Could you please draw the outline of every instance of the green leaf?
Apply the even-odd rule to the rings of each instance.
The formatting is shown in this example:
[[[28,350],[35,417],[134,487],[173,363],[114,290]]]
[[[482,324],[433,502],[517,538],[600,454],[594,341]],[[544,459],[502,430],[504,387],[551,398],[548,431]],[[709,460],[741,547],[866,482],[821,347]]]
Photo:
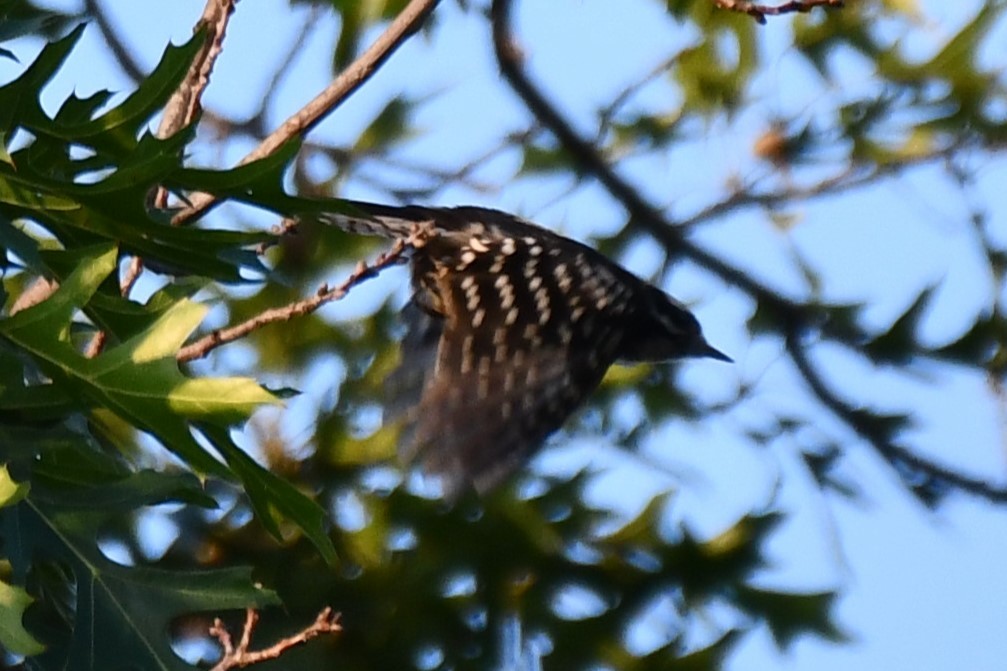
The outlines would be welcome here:
[[[41,270],[43,265],[38,252],[40,243],[25,232],[21,226],[16,226],[7,218],[0,214],[0,247],[15,254],[30,268],[37,272]]]
[[[762,335],[774,335],[779,333],[782,327],[786,322],[782,314],[776,301],[756,299],[756,305],[754,310],[746,325],[749,331],[753,336]]]
[[[190,473],[167,473],[146,469],[131,473],[126,480],[121,472],[115,478],[105,478],[95,471],[68,470],[67,463],[78,463],[83,450],[62,450],[57,454],[52,450],[42,457],[42,464],[33,471],[33,480],[43,485],[69,491],[73,487],[79,487],[82,491],[91,488],[86,499],[65,503],[66,508],[77,507],[82,510],[99,509],[105,512],[133,510],[137,505],[135,491],[143,492],[143,504],[153,504],[171,502],[183,502],[209,509],[218,507],[216,501],[204,492],[198,478]],[[100,489],[93,488],[94,482],[105,482]],[[54,457],[59,458],[59,464],[54,464]]]
[[[15,119],[27,116],[44,118],[37,97],[42,88],[57,72],[82,34],[85,25],[81,24],[63,39],[47,44],[36,59],[17,80],[0,87],[0,131],[9,137],[15,128]]]
[[[936,287],[929,287],[923,290],[920,294],[901,316],[893,322],[887,331],[875,337],[863,344],[862,351],[876,363],[891,363],[901,365],[907,364],[917,352],[918,348],[916,336],[919,322],[928,307]]]
[[[833,592],[802,594],[787,593],[761,588],[748,586],[740,589],[737,598],[738,605],[765,620],[769,626],[777,645],[787,648],[798,634],[813,632],[829,640],[836,642],[846,641],[847,637],[835,624],[830,614],[837,597]]]
[[[41,653],[45,648],[23,627],[22,620],[25,611],[34,601],[24,589],[0,581],[0,645],[6,650],[16,655],[35,655]]]
[[[644,507],[642,511],[616,531],[606,537],[605,541],[619,544],[636,545],[642,547],[651,547],[661,542],[658,530],[660,527],[659,520],[668,506],[671,493],[664,493],[656,496]]]
[[[7,148],[7,138],[5,133],[0,132],[0,161],[7,164],[12,167],[15,167]]]
[[[184,46],[169,48],[157,68],[126,101],[95,118],[91,118],[109,99],[106,91],[84,98],[69,96],[53,119],[48,117],[39,104],[39,91],[60,67],[80,33],[80,28],[69,37],[46,48],[18,79],[0,89],[0,134],[8,138],[18,127],[29,131],[31,140],[0,163],[0,216],[11,220],[27,216],[48,230],[68,249],[96,242],[96,237],[118,243],[124,251],[144,257],[149,268],[206,276],[225,281],[244,281],[240,271],[243,267],[259,273],[264,270],[252,247],[272,237],[268,234],[180,228],[153,219],[161,213],[150,213],[146,200],[151,189],[160,184],[170,184],[172,174],[179,172],[185,147],[193,137],[192,127],[163,140],[145,131],[148,121],[162,109],[206,37],[201,33]],[[84,159],[76,158],[71,148],[90,148],[93,154]],[[282,166],[273,170],[276,189],[281,196]],[[31,264],[33,254],[22,257]]]
[[[705,597],[725,585],[740,586],[763,561],[759,550],[763,539],[780,520],[780,516],[774,513],[748,514],[731,527],[710,540],[699,540],[686,530],[680,543],[664,551],[668,562],[680,576],[685,598],[689,601]]]
[[[66,398],[46,392],[69,389],[95,406],[107,408],[136,427],[157,437],[163,444],[197,470],[228,478],[233,471],[244,483],[255,508],[266,527],[276,536],[280,534],[272,515],[273,507],[300,526],[329,562],[335,562],[335,552],[325,533],[325,512],[290,485],[261,468],[228,441],[220,438],[228,427],[244,422],[256,407],[279,400],[252,380],[245,378],[187,378],[180,372],[174,355],[205,315],[206,307],[183,298],[169,305],[148,327],[93,359],[85,359],[73,346],[69,339],[71,320],[76,311],[91,302],[102,282],[114,268],[116,254],[114,248],[100,247],[76,254],[80,263],[49,299],[0,324],[0,333],[35,358],[39,365],[57,382],[55,386],[32,391],[13,389],[0,399],[24,412],[29,401],[62,411]],[[189,422],[198,421],[217,436],[216,442],[234,471],[228,469],[201,446],[194,436]]]
[[[177,616],[204,611],[214,612],[279,603],[275,594],[254,584],[248,568],[201,571],[174,571],[116,564],[102,554],[97,543],[99,534],[119,512],[178,498],[165,497],[165,486],[152,486],[156,479],[172,479],[166,475],[150,473],[124,475],[111,483],[116,494],[107,508],[86,504],[97,495],[103,496],[110,483],[82,487],[46,486],[19,503],[14,510],[4,510],[5,536],[15,575],[23,575],[35,561],[57,561],[66,566],[75,585],[76,606],[70,616],[68,639],[53,646],[38,658],[41,667],[89,670],[127,668],[182,671],[191,668],[175,655],[170,646],[169,625]]]
[[[685,108],[710,113],[733,112],[743,101],[743,95],[757,60],[754,24],[745,17],[722,13],[709,23],[698,45],[682,50],[675,62],[672,70],[685,98]],[[723,46],[725,42],[737,48],[737,56],[725,56]],[[707,12],[707,7],[697,10]]]
[[[239,477],[259,520],[275,538],[281,539],[281,532],[273,513],[273,509],[299,526],[331,567],[339,561],[334,546],[326,531],[328,518],[324,510],[287,481],[261,466],[234,444],[226,433],[215,427],[204,427],[204,431],[224,457],[230,467]]]
[[[58,123],[63,125],[80,124],[92,119],[95,113],[113,97],[113,92],[106,90],[99,90],[84,98],[78,97],[75,92],[66,99],[60,107],[54,119]]]
[[[68,124],[59,120],[51,120],[42,115],[29,118],[28,128],[37,133],[42,133],[65,141],[85,144],[119,158],[126,158],[137,146],[137,136],[152,116],[163,107],[185,76],[191,62],[206,40],[206,31],[199,31],[183,46],[168,46],[154,71],[144,78],[137,89],[124,102],[95,119]]]
[[[187,300],[180,301],[162,314],[149,328],[92,359],[87,359],[74,348],[69,338],[71,318],[75,311],[85,305],[116,264],[115,248],[100,247],[94,249],[49,299],[0,323],[0,334],[31,355],[47,373],[98,406],[106,407],[138,428],[150,433],[197,470],[228,478],[229,471],[196,442],[187,423],[193,419],[230,426],[246,419],[254,408],[278,400],[252,380],[245,378],[187,378],[179,371],[174,354],[203,317],[207,308]]]
[[[677,646],[666,646],[646,656],[646,661],[652,664],[651,668],[660,669],[664,671],[717,671],[723,667],[723,661],[727,653],[740,640],[740,631],[733,630],[726,633],[715,641],[683,656]]]
[[[953,342],[935,350],[936,355],[951,361],[967,364],[985,364],[995,350],[999,331],[1002,327],[1002,320],[989,314],[978,319],[963,335]]]
[[[186,168],[178,170],[165,178],[166,185],[179,190],[196,190],[210,193],[220,198],[226,198],[271,210],[289,216],[303,216],[307,218],[314,214],[337,212],[356,213],[360,212],[345,200],[336,198],[312,198],[288,195],[283,187],[287,167],[300,151],[301,140],[294,137],[275,152],[261,159],[226,170],[217,170]],[[260,236],[264,239],[272,239],[272,236]]]
[[[913,427],[913,416],[908,414],[888,413],[875,412],[871,410],[858,408],[851,411],[851,418],[861,432],[870,436],[872,440],[881,443],[891,443],[899,433]]]
[[[409,118],[414,106],[411,102],[401,96],[397,96],[392,98],[357,138],[353,146],[354,153],[365,153],[391,147],[394,143],[404,140],[409,126]]]
[[[566,151],[557,147],[545,147],[530,143],[522,147],[523,162],[520,169],[522,173],[546,173],[569,169],[572,164]]]
[[[65,26],[73,17],[69,15],[37,7],[28,0],[0,0],[0,42],[27,36],[42,36],[50,38],[63,31]]]
[[[29,488],[27,484],[15,482],[11,477],[6,464],[0,465],[0,508],[15,505],[27,495]]]
[[[191,277],[177,280],[156,292],[143,304],[124,298],[117,292],[111,294],[103,292],[94,295],[88,307],[88,313],[98,326],[114,335],[118,340],[125,340],[151,327],[155,321],[178,303],[189,298],[208,285],[208,281],[203,278]],[[43,256],[49,260],[48,255]]]
[[[301,141],[296,138],[287,142],[274,153],[255,161],[225,171],[187,168],[174,173],[169,181],[170,186],[207,191],[219,197],[227,197],[286,213],[321,212],[326,210],[318,205],[329,199],[312,199],[292,197],[286,194],[283,186],[284,174],[287,166],[299,152]]]
[[[80,246],[81,235],[94,236],[120,243],[125,251],[141,255],[152,265],[157,264],[227,281],[243,281],[239,268],[243,266],[255,271],[263,270],[257,255],[247,248],[272,238],[270,234],[174,227],[153,221],[147,212],[145,202],[146,194],[157,182],[168,179],[180,161],[178,152],[188,136],[180,135],[165,141],[151,139],[141,142],[130,161],[111,175],[96,184],[72,184],[52,177],[51,173],[33,169],[32,161],[21,158],[20,152],[14,156],[18,171],[0,162],[0,214],[5,203],[15,217],[28,210],[31,217],[47,228],[68,247]]]
[[[72,399],[64,389],[52,384],[45,384],[26,386],[21,379],[15,384],[0,384],[0,413],[8,418],[16,418],[21,421],[43,421],[47,419],[56,419],[66,416],[71,410],[83,410],[88,407],[88,403],[81,403],[81,399]]]

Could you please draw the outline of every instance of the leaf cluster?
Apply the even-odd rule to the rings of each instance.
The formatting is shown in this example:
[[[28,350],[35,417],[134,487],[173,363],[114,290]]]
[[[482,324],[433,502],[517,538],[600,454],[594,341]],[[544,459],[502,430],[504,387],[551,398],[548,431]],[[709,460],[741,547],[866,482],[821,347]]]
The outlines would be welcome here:
[[[0,172],[0,222],[8,316],[0,320],[0,450],[5,486],[12,491],[3,510],[5,588],[21,595],[6,615],[4,646],[18,654],[38,653],[38,645],[16,621],[27,604],[24,589],[40,600],[36,616],[46,652],[34,659],[42,668],[103,668],[119,657],[123,668],[186,668],[169,644],[168,622],[181,614],[275,603],[275,595],[251,582],[249,569],[190,567],[172,571],[112,561],[102,550],[103,536],[149,507],[172,503],[210,509],[218,504],[202,490],[206,477],[240,483],[265,529],[280,539],[282,521],[289,520],[310,537],[327,561],[336,561],[321,509],[299,490],[262,467],[235,444],[231,434],[260,406],[277,404],[279,399],[249,378],[186,375],[174,358],[180,346],[201,323],[209,307],[192,299],[207,283],[243,281],[242,272],[263,270],[254,247],[268,238],[260,233],[170,226],[170,213],[150,206],[152,190],[197,182],[209,190],[254,192],[269,171],[278,184],[284,167],[279,162],[214,176],[181,167],[191,129],[161,140],[146,128],[179,84],[204,36],[167,50],[160,64],[136,91],[114,106],[110,92],[68,98],[51,118],[40,106],[40,93],[68,56],[84,27],[48,45],[17,79],[0,88],[0,136],[4,143]],[[152,268],[179,275],[142,303],[122,295],[115,271],[124,255],[140,255]],[[176,456],[186,468],[143,469],[150,438]],[[40,292],[36,301],[22,299],[32,291]]]

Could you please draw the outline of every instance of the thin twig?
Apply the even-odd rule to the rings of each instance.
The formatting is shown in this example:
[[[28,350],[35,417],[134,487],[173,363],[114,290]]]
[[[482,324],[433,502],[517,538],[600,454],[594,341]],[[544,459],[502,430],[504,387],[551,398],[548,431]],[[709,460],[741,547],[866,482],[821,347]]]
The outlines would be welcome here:
[[[899,160],[869,166],[853,164],[836,174],[806,186],[795,185],[775,191],[756,192],[749,187],[743,187],[677,223],[678,228],[687,230],[727,213],[753,206],[770,208],[787,203],[806,201],[825,196],[832,196],[876,184],[879,179],[896,175],[903,170],[938,161],[946,161],[965,147],[968,142],[968,138],[952,142],[931,152],[912,155]]]
[[[212,350],[224,344],[235,341],[268,324],[281,321],[288,321],[296,317],[314,312],[326,303],[341,299],[355,286],[378,275],[381,271],[400,262],[404,253],[410,248],[421,245],[427,234],[424,229],[417,229],[407,239],[397,239],[390,249],[369,265],[361,261],[353,272],[337,287],[331,288],[323,284],[311,298],[298,301],[282,307],[268,309],[257,315],[239,324],[214,331],[194,342],[180,349],[176,356],[177,361],[186,362],[205,357]]]
[[[227,671],[233,668],[241,668],[265,661],[278,658],[289,649],[302,644],[324,633],[333,633],[340,632],[342,628],[339,622],[340,615],[327,606],[317,616],[314,622],[295,634],[280,640],[268,648],[257,651],[250,651],[251,638],[258,621],[258,613],[250,608],[246,610],[246,615],[239,644],[235,648],[231,635],[218,617],[209,630],[210,635],[217,639],[224,650],[221,660],[210,671]]]
[[[242,165],[271,155],[292,138],[306,134],[373,75],[377,70],[399,46],[418,29],[440,0],[412,0],[371,46],[312,100],[290,117],[275,131],[268,136],[251,152],[238,162]],[[207,212],[217,201],[214,196],[204,193],[192,193],[190,197],[190,205],[176,214],[171,222],[176,225],[183,225]]]
[[[766,24],[766,16],[774,16],[792,13],[806,13],[816,7],[835,8],[842,8],[845,0],[793,0],[777,5],[764,5],[751,2],[747,0],[713,0],[715,5],[723,9],[750,15],[760,24]]]
[[[479,181],[471,175],[492,159],[516,145],[526,144],[539,129],[533,129],[508,134],[498,143],[456,168],[448,170],[429,164],[423,164],[398,157],[385,152],[355,153],[352,149],[322,144],[308,141],[302,146],[301,159],[315,155],[322,155],[336,162],[344,162],[352,156],[355,160],[366,160],[382,166],[424,177],[433,182],[431,186],[408,191],[401,189],[397,190],[389,188],[387,184],[371,183],[366,173],[356,177],[372,187],[382,189],[396,196],[402,201],[416,200],[418,195],[429,198],[429,194],[440,188],[463,186],[476,192],[489,193],[495,191],[496,187],[488,183]]]
[[[615,118],[637,93],[661,76],[666,74],[680,56],[679,52],[665,59],[640,79],[630,83],[619,93],[599,113],[599,127],[596,140],[600,145],[610,130]]]
[[[144,266],[142,256],[132,256],[120,282],[120,292],[123,297],[128,297],[131,292],[133,287],[142,273]],[[159,194],[161,189],[158,187]]]
[[[261,95],[261,102],[259,107],[246,123],[248,128],[257,131],[266,127],[266,115],[273,98],[285,77],[295,70],[293,66],[294,60],[304,52],[303,46],[312,30],[319,26],[319,17],[322,11],[321,6],[312,5],[308,15],[301,26],[298,34],[290,41],[287,52],[275,68],[273,74]],[[260,134],[264,134],[266,130],[261,130]]]
[[[207,38],[193,61],[184,79],[167,103],[156,134],[160,138],[170,137],[193,121],[199,108],[201,97],[208,84],[216,60],[221,52],[229,18],[234,11],[236,0],[208,0],[194,31],[207,30]]]

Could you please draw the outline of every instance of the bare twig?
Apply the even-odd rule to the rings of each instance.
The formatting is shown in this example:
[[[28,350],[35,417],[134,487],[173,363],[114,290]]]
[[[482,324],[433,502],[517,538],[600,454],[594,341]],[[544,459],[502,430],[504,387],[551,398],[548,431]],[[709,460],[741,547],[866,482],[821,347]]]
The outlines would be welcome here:
[[[323,284],[311,298],[298,301],[282,307],[269,309],[237,325],[217,330],[180,349],[176,356],[177,361],[186,362],[204,357],[212,350],[224,344],[235,341],[268,324],[280,321],[288,321],[296,317],[312,313],[326,303],[341,299],[355,286],[378,275],[384,269],[400,262],[404,253],[413,246],[421,246],[427,235],[427,230],[417,228],[407,239],[398,239],[388,251],[381,255],[370,265],[360,261],[355,270],[337,287],[331,288]]]
[[[307,133],[374,74],[377,70],[398,47],[419,28],[440,0],[412,0],[395,19],[384,32],[364,53],[342,72],[317,96],[284,122],[278,129],[265,138],[259,146],[240,161],[240,166],[272,154],[290,139]],[[176,214],[171,222],[176,225],[182,225],[205,213],[217,202],[213,195],[202,193],[195,193],[190,195],[190,205]]]
[[[160,123],[156,135],[161,138],[169,137],[193,121],[199,108],[201,96],[208,84],[211,73],[217,57],[221,53],[229,17],[233,13],[236,0],[208,0],[202,15],[196,25],[195,31],[203,29],[207,30],[207,38],[190,67],[186,76],[167,103]]]
[[[90,359],[96,357],[103,350],[107,340],[107,332],[103,330],[100,330],[96,332],[88,343],[84,351],[84,357]]]
[[[321,6],[313,5],[310,10],[297,35],[290,42],[287,52],[275,68],[273,74],[262,93],[259,107],[246,123],[247,127],[260,135],[265,134],[266,124],[266,114],[273,98],[285,76],[293,72],[293,61],[304,51],[303,46],[312,30],[318,26],[319,16],[322,11]]]
[[[210,671],[227,671],[233,668],[241,668],[265,661],[278,658],[289,649],[302,644],[324,633],[336,633],[342,630],[339,620],[341,614],[333,612],[331,608],[325,607],[317,616],[314,622],[295,634],[280,640],[268,648],[257,651],[250,651],[251,637],[258,620],[258,613],[250,608],[246,610],[246,615],[239,644],[235,647],[230,634],[220,619],[215,619],[208,633],[219,641],[223,649],[221,660]]]
[[[906,169],[935,162],[946,161],[968,144],[968,138],[949,143],[930,152],[915,154],[898,160],[867,166],[853,164],[834,175],[808,185],[794,185],[784,189],[760,192],[744,187],[688,217],[678,222],[678,228],[686,230],[730,212],[753,206],[772,208],[783,204],[810,200],[824,196],[832,196],[875,184],[879,179],[896,175]]]
[[[619,93],[599,113],[599,128],[596,137],[596,142],[601,143],[610,130],[615,118],[628,103],[645,87],[660,77],[666,74],[680,56],[678,52],[665,59],[641,78],[629,84]]]
[[[133,256],[130,261],[123,276],[120,280],[120,292],[123,297],[128,297],[131,292],[133,287],[141,274],[143,270],[143,258],[138,256]],[[159,194],[161,190],[159,187]]]
[[[488,193],[494,191],[496,187],[488,183],[477,180],[473,175],[479,168],[495,157],[515,146],[527,143],[540,129],[534,127],[526,130],[509,133],[498,143],[456,168],[448,170],[429,164],[423,164],[382,152],[358,153],[353,150],[309,141],[303,145],[300,160],[313,155],[323,155],[335,162],[342,162],[351,157],[358,160],[365,159],[379,165],[426,178],[432,182],[432,186],[408,190],[392,189],[376,180],[372,182],[366,174],[356,176],[363,182],[376,189],[382,189],[403,201],[429,198],[431,193],[441,188],[463,186],[477,192]]]
[[[777,5],[764,5],[751,2],[747,0],[713,0],[715,5],[723,9],[750,15],[760,24],[766,24],[766,16],[773,16],[791,13],[805,13],[811,11],[814,7],[840,8],[844,7],[844,0],[793,0]]]

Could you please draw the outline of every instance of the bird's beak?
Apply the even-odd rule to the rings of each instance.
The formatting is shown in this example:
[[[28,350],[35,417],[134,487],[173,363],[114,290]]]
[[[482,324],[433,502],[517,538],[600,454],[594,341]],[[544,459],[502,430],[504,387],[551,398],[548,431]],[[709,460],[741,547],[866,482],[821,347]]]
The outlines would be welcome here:
[[[694,355],[694,356],[711,358],[729,363],[733,363],[733,359],[721,352],[704,341],[702,345]]]

